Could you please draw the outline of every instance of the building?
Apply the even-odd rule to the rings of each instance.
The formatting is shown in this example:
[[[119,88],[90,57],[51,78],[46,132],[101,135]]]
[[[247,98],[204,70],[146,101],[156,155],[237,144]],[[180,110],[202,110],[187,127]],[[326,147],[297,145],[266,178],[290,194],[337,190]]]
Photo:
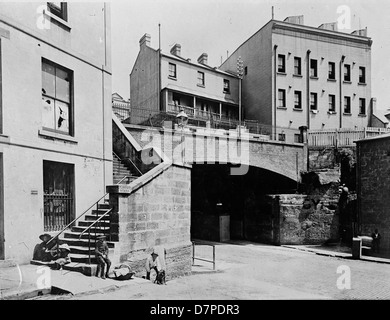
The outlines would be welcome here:
[[[40,241],[38,236],[44,232],[54,235],[89,207],[104,194],[106,185],[112,184],[112,121],[111,98],[110,18],[109,5],[103,3],[45,2],[8,3],[4,2],[0,4],[0,259],[12,259],[19,263],[25,263],[31,260],[35,244]]]
[[[303,16],[287,17],[284,21],[271,20],[233,52],[219,68],[227,72],[236,70],[239,57],[243,60],[244,72],[242,87],[244,118],[257,120],[261,123],[276,126],[295,128],[306,126],[310,129],[326,129],[364,127],[368,126],[371,113],[371,50],[372,40],[367,36],[367,29],[355,31],[350,34],[337,31],[337,23],[325,23],[316,28],[303,25]]]
[[[130,90],[132,114],[131,123],[139,123],[151,116],[163,112],[177,114],[183,109],[190,118],[214,121],[238,121],[238,77],[233,73],[225,72],[208,65],[208,54],[202,53],[195,63],[181,56],[181,45],[176,44],[172,47],[169,54],[150,47],[151,35],[145,34],[140,40],[140,50],[130,75]]]
[[[115,92],[115,93],[112,94],[112,109],[115,115],[122,121],[126,120],[130,115],[130,98],[126,101],[122,96]]]
[[[358,221],[360,234],[370,236],[377,227],[382,236],[381,245],[381,251],[389,251],[390,247],[390,201],[389,197],[390,189],[389,173],[390,163],[390,133],[357,141],[357,153],[356,157],[357,163],[357,185],[358,207]]]

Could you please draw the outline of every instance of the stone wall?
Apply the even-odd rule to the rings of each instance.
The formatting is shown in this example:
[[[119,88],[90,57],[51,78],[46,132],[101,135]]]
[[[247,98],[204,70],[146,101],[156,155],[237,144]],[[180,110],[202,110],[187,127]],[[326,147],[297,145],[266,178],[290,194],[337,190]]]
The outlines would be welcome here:
[[[275,239],[278,245],[288,244],[320,244],[329,241],[338,239],[339,235],[339,218],[337,209],[338,197],[329,196],[324,195],[320,197],[311,195],[292,195],[270,195],[269,200],[273,207],[273,211],[276,213],[274,230],[277,234]]]
[[[159,250],[160,258],[164,258],[167,272],[167,279],[191,273],[190,211],[191,195],[190,191],[191,177],[189,168],[170,165],[134,191],[134,183],[139,183],[139,179],[145,179],[146,175],[138,179],[130,185],[109,186],[110,198],[110,205],[114,208],[112,216],[111,229],[119,240],[118,249],[121,262],[128,261],[138,276],[145,274],[145,262],[153,247]]]
[[[389,213],[390,203],[390,140],[388,136],[380,138],[360,141],[357,145],[358,152],[357,161],[358,183],[358,191],[359,207],[358,211],[361,228],[360,232],[364,235],[370,235],[377,227],[382,236],[381,245],[382,250],[390,250],[390,217]]]

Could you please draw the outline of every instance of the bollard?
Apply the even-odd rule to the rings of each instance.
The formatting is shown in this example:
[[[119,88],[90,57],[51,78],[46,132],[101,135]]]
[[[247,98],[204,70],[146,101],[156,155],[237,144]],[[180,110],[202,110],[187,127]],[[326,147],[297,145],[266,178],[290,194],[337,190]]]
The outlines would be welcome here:
[[[352,249],[352,258],[355,259],[361,259],[362,253],[362,239],[360,238],[355,237],[353,238]]]

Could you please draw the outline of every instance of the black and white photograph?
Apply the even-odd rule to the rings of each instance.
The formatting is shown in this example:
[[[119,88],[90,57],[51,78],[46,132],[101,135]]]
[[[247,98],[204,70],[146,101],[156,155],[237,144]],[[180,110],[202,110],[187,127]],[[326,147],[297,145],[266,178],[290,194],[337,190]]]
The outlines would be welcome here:
[[[164,315],[170,318],[239,317],[249,312],[241,302],[267,300],[390,300],[390,99],[390,1],[380,0],[114,0],[106,2],[50,2],[0,1],[0,300],[123,300],[137,302],[143,315],[149,319]]]

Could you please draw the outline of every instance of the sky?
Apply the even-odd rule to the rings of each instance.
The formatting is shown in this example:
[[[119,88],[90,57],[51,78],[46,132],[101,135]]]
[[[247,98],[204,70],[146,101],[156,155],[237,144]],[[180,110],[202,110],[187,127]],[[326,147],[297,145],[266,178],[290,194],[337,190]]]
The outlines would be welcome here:
[[[283,21],[287,16],[304,15],[304,24],[309,26],[316,27],[323,23],[332,22],[337,22],[346,11],[340,11],[345,5],[350,11],[350,28],[342,31],[347,33],[367,27],[369,37],[373,40],[372,51],[372,96],[377,98],[377,109],[390,109],[390,75],[390,18],[390,1],[384,0],[252,0],[133,0],[127,1],[111,0],[111,24],[113,77],[112,90],[127,100],[130,96],[130,85],[129,76],[139,51],[139,39],[146,33],[150,34],[152,47],[157,49],[159,44],[159,22],[161,26],[161,48],[163,52],[169,52],[171,47],[176,43],[181,44],[181,55],[194,61],[204,52],[208,54],[208,64],[214,67],[219,66],[226,57],[270,20],[272,16],[272,5],[274,8],[274,19]]]

